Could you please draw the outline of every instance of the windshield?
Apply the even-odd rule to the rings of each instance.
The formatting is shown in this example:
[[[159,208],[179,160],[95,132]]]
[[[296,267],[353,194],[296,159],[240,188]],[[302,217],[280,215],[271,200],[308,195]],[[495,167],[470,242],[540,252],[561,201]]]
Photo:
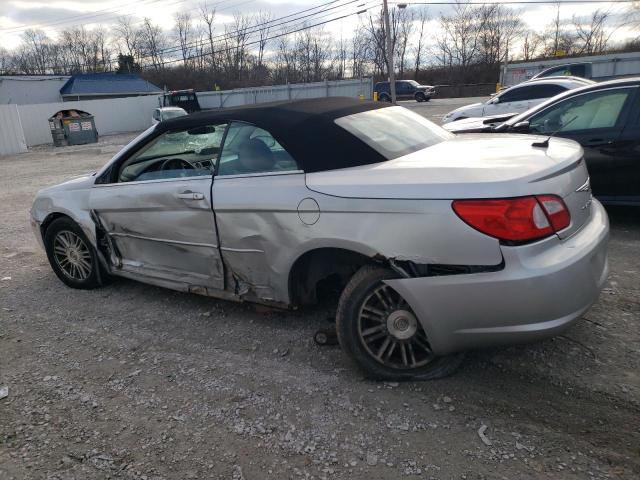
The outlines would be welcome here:
[[[361,140],[388,160],[400,157],[431,146],[453,137],[454,135],[437,126],[423,117],[403,107],[396,106],[367,111],[335,119],[336,124]]]

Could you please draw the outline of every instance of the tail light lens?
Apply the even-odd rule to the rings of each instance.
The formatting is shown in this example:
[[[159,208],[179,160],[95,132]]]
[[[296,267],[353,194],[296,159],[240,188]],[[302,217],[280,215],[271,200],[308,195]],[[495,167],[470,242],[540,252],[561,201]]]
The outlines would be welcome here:
[[[452,205],[454,211],[461,219],[474,228],[481,232],[501,240],[517,242],[525,242],[547,237],[567,227],[570,223],[570,214],[562,199],[554,195],[534,196],[504,199],[468,200],[455,200]]]

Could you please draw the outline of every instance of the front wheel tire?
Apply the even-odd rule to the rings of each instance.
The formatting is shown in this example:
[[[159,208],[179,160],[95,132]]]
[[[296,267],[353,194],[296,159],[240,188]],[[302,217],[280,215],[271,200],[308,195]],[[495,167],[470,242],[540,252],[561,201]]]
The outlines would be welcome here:
[[[44,235],[44,242],[49,263],[60,280],[68,286],[77,289],[93,289],[102,286],[99,269],[99,265],[96,253],[90,242],[80,227],[69,218],[62,217],[53,221],[47,228]]]
[[[339,301],[336,319],[336,325],[339,343],[343,349],[362,370],[367,377],[380,380],[427,380],[440,378],[450,375],[458,368],[464,357],[463,353],[444,356],[437,356],[432,352],[428,337],[412,309],[400,294],[384,283],[384,280],[397,278],[397,274],[389,269],[373,265],[365,265],[353,276],[345,288]]]

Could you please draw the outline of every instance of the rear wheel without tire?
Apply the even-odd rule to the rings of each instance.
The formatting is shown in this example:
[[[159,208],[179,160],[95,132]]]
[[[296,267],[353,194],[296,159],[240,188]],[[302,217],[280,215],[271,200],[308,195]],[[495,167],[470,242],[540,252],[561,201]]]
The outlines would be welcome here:
[[[446,356],[437,356],[433,354],[427,335],[412,309],[401,295],[382,281],[398,277],[392,270],[367,264],[354,275],[345,288],[340,299],[336,318],[338,338],[343,349],[361,368],[368,377],[383,380],[426,380],[444,377],[453,373],[462,361],[464,354],[457,354]]]
[[[99,267],[97,257],[94,249],[82,230],[77,224],[67,217],[62,217],[53,221],[48,227],[44,235],[44,241],[48,258],[52,268],[60,280],[70,287],[80,289],[92,289],[101,286]]]

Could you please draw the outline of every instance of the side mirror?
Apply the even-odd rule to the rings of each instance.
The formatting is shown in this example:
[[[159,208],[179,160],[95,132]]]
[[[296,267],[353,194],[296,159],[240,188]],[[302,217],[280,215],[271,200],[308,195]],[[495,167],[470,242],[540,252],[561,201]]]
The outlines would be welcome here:
[[[160,111],[154,110],[153,115],[153,119],[157,121],[160,121],[160,117],[159,112]]]

